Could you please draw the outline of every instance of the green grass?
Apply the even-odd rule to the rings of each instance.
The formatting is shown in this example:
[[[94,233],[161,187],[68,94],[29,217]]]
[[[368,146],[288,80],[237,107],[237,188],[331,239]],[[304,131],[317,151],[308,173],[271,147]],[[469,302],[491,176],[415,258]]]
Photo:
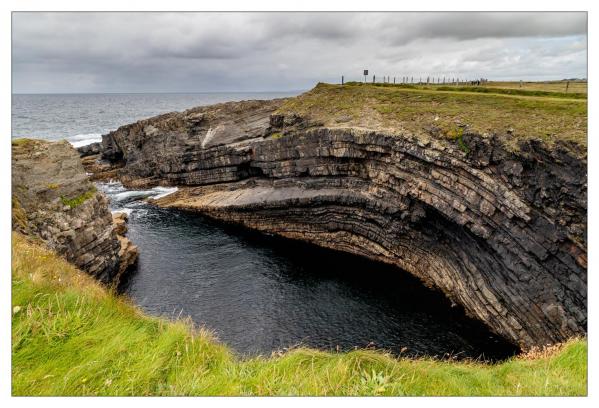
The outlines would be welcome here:
[[[72,209],[77,207],[82,204],[86,201],[94,196],[97,190],[94,186],[84,193],[75,197],[71,198],[61,196],[61,202],[65,205],[69,206]]]
[[[437,361],[430,359],[398,359],[378,351],[358,350],[346,353],[331,353],[302,348],[270,356],[241,360],[205,330],[194,329],[187,321],[167,321],[146,316],[130,303],[103,288],[91,278],[49,251],[28,241],[21,235],[13,232],[12,255],[12,395],[587,395],[587,340],[571,340],[557,350],[491,365],[474,362]]]
[[[515,89],[536,90],[554,92],[561,92],[565,93],[567,87],[568,93],[588,93],[588,83],[585,81],[549,81],[521,82],[517,81],[505,82],[497,82],[493,81],[488,83],[489,86],[507,89]]]
[[[481,93],[509,95],[530,96],[572,99],[587,99],[586,88],[583,93],[579,87],[576,92],[573,91],[565,92],[565,84],[562,91],[552,90],[556,88],[547,87],[548,89],[527,87],[518,88],[516,85],[512,86],[503,85],[500,83],[490,83],[486,85],[464,85],[434,84],[413,84],[371,83],[365,84],[358,82],[349,82],[345,85],[357,86],[392,87],[397,88],[436,91],[460,92]]]
[[[23,230],[27,230],[27,214],[21,205],[17,197],[13,194],[11,198],[11,202],[12,220],[13,228],[17,226]]]
[[[466,86],[460,87],[442,86],[438,86],[434,89],[441,91],[460,92],[488,93],[490,94],[516,95],[525,96],[533,96],[546,97],[570,99],[587,99],[587,93],[571,93],[525,89],[505,88],[496,88],[480,86]]]
[[[406,85],[349,83],[343,86],[320,83],[310,91],[285,101],[277,113],[288,115],[297,114],[328,127],[352,127],[397,133],[407,133],[428,138],[432,137],[453,139],[450,134],[456,125],[464,126],[470,131],[485,135],[497,134],[509,150],[518,150],[520,140],[539,139],[551,146],[558,140],[574,142],[585,151],[587,144],[587,102],[580,96],[535,90],[515,90],[479,87],[424,86]],[[340,117],[350,117],[341,124],[335,121]]]

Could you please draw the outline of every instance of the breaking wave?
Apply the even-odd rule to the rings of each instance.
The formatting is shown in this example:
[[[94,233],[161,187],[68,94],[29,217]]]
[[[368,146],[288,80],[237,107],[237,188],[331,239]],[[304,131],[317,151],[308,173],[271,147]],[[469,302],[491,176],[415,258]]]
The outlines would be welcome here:
[[[91,144],[97,142],[101,142],[102,138],[102,135],[98,133],[93,133],[89,134],[81,134],[77,135],[67,138],[67,139],[75,148]]]

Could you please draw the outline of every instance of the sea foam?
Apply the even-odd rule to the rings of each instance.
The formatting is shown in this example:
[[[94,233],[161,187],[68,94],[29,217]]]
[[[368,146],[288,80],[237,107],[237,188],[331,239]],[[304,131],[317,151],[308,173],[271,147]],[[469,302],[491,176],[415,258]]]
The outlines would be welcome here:
[[[152,198],[157,199],[162,198],[173,193],[177,191],[179,189],[176,187],[156,187],[151,190],[158,192],[156,193],[159,193]]]
[[[77,135],[67,138],[67,139],[75,148],[91,144],[97,142],[101,142],[102,138],[102,135],[97,133],[93,133],[89,134],[81,134]]]

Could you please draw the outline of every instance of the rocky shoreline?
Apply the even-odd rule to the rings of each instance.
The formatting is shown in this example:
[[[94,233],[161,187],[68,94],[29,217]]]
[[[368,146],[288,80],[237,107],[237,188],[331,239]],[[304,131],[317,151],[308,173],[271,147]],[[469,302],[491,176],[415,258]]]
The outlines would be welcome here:
[[[179,192],[155,201],[158,205],[192,210],[225,221],[394,264],[442,292],[494,331],[523,349],[560,342],[585,333],[587,321],[586,218],[587,208],[586,155],[578,145],[558,142],[550,147],[538,140],[520,140],[518,150],[508,149],[498,135],[481,135],[464,128],[457,139],[439,138],[431,128],[426,135],[355,127],[326,127],[309,117],[277,112],[284,100],[226,103],[163,115],[127,125],[104,136],[101,144],[79,149],[87,169],[95,179],[118,178],[128,187],[179,186]]]
[[[125,237],[126,227],[116,227],[108,207],[108,201],[104,194],[98,192],[88,177],[81,163],[78,152],[67,142],[50,142],[28,139],[19,139],[12,142],[12,183],[13,229],[43,244],[107,285],[117,285],[120,278],[127,270],[134,267],[138,256],[138,249]],[[120,223],[124,218],[116,216]]]

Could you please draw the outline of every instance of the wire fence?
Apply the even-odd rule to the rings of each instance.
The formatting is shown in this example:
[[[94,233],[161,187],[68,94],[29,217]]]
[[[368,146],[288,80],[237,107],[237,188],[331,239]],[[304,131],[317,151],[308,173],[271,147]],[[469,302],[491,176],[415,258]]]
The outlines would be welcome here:
[[[341,76],[341,84],[352,82],[373,83],[402,84],[425,85],[483,85],[489,81],[485,78],[472,79],[458,76],[433,76],[429,75],[423,76],[397,76],[379,75],[373,74],[371,75],[367,75],[360,78],[353,77],[349,79],[344,75]]]
[[[340,84],[351,83],[394,84],[401,85],[424,85],[457,86],[483,86],[489,84],[498,84],[509,85],[510,89],[516,87],[531,90],[543,90],[569,93],[570,92],[581,92],[586,93],[586,89],[580,90],[580,83],[586,84],[586,78],[582,79],[569,79],[546,81],[525,81],[521,80],[501,81],[491,81],[486,78],[470,78],[466,76],[456,75],[404,75],[400,76],[380,75],[369,73],[369,75],[358,76],[354,75],[348,77],[342,74]],[[546,89],[539,88],[544,84],[549,85]]]

